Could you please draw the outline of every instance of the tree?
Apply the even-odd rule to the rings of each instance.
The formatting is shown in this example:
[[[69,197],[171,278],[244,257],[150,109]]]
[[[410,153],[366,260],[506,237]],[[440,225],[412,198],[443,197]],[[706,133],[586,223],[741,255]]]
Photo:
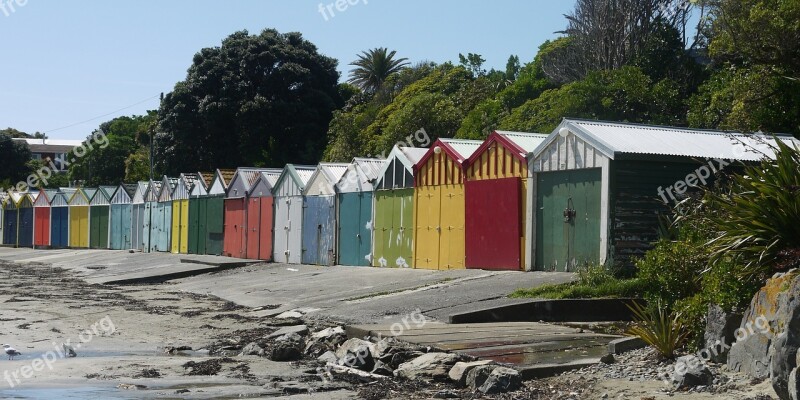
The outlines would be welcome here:
[[[682,125],[686,111],[676,83],[669,80],[654,82],[638,68],[628,66],[617,70],[592,72],[584,80],[568,84],[556,89],[547,90],[538,97],[513,110],[500,124],[500,129],[509,130],[549,133],[559,124],[564,117],[569,117],[667,125]]]
[[[216,168],[230,168],[244,165],[281,167],[288,163],[317,163],[325,146],[326,132],[334,111],[343,105],[338,84],[337,61],[318,53],[317,48],[298,33],[281,34],[271,28],[252,36],[246,31],[237,32],[225,39],[220,47],[202,49],[195,56],[185,80],[176,84],[174,90],[165,96],[158,114],[160,132],[155,136],[156,166],[164,172],[173,175],[185,171],[212,170]]]
[[[156,116],[154,112],[149,112],[146,116],[129,116],[119,117],[103,123],[99,127],[99,131],[104,134],[108,142],[103,146],[95,146],[82,157],[78,159],[70,165],[68,174],[71,180],[80,181],[87,185],[93,186],[106,185],[116,185],[126,180],[127,158],[144,147],[137,142],[141,140],[149,140],[146,136],[146,132],[154,122]]]
[[[150,153],[148,148],[144,147],[140,147],[135,153],[129,155],[125,162],[125,182],[132,182],[145,181],[150,179],[150,169],[149,165],[150,159]]]
[[[387,48],[378,48],[365,51],[358,55],[358,59],[349,65],[356,67],[350,73],[350,77],[349,82],[358,86],[366,92],[373,93],[380,89],[385,81],[391,76],[395,74],[408,65],[407,58],[403,58],[395,59],[396,51],[389,52]]]
[[[568,26],[564,33],[568,39],[560,42],[558,47],[552,51],[543,64],[544,71],[551,80],[560,83],[567,83],[582,79],[591,71],[618,69],[630,63],[642,50],[650,37],[655,31],[653,24],[662,24],[673,28],[680,32],[685,45],[685,33],[691,2],[687,0],[578,0],[574,12],[567,16]]]
[[[469,53],[465,56],[459,52],[459,61],[460,65],[472,73],[473,77],[477,77],[482,76],[486,74],[486,70],[482,68],[482,67],[486,60],[479,54]]]
[[[27,177],[31,172],[28,163],[31,159],[31,152],[26,142],[22,141],[14,141],[11,136],[4,134],[0,134],[0,160],[2,160],[2,168],[0,168],[0,184],[2,184],[2,189],[7,189],[21,181],[26,181]]]

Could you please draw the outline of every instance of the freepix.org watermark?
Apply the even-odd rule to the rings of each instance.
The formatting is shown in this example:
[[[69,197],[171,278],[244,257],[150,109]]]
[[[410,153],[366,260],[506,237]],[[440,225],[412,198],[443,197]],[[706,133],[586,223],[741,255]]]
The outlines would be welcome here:
[[[85,156],[96,148],[105,149],[109,144],[108,138],[103,130],[97,130],[85,141],[79,146],[74,148],[71,152],[67,154],[65,159],[58,162],[65,168]],[[49,159],[48,164],[29,175],[25,181],[19,181],[16,185],[5,190],[7,192],[13,191],[24,192],[30,188],[34,188],[47,185],[49,180],[56,171],[60,171],[54,160]]]
[[[46,352],[40,356],[35,358],[28,364],[10,371],[7,368],[3,373],[3,378],[10,388],[13,388],[20,384],[24,379],[31,379],[36,372],[41,372],[46,368],[52,371],[56,362],[65,358],[70,357],[75,355],[75,350],[80,349],[83,345],[88,343],[98,336],[104,336],[113,334],[116,329],[114,323],[108,315],[97,321],[78,335],[78,342],[73,344],[71,338],[61,344],[52,342],[54,349]]]
[[[368,0],[335,0],[337,1],[327,4],[319,3],[318,8],[319,13],[323,16],[324,20],[327,21],[332,18],[336,16],[334,9],[340,13],[346,11],[349,7],[357,5],[362,2],[364,5],[368,4]]]
[[[726,167],[730,165],[732,161],[716,158],[709,161],[688,175],[682,180],[677,181],[672,185],[665,188],[658,186],[657,191],[664,203],[669,203],[668,197],[674,202],[678,202],[676,196],[680,197],[684,195],[690,187],[698,187],[701,183],[703,186],[707,185],[707,180],[717,173],[722,171]]]
[[[24,7],[28,2],[28,0],[0,0],[0,12],[7,17],[9,17],[13,14],[20,8]]]

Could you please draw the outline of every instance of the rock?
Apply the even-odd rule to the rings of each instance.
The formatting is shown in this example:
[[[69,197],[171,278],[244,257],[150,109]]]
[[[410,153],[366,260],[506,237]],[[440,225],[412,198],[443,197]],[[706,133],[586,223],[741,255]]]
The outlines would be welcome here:
[[[296,325],[294,326],[290,326],[284,327],[266,336],[266,339],[271,339],[275,338],[289,334],[297,334],[302,336],[307,334],[309,331],[307,325]]]
[[[786,363],[794,354],[781,349],[770,350],[774,338],[793,326],[796,332],[800,325],[798,318],[798,308],[800,308],[800,278],[795,274],[783,274],[767,281],[766,285],[754,296],[744,314],[739,328],[736,332],[737,340],[730,350],[727,364],[730,370],[742,373],[756,379],[764,379],[770,376],[771,365],[770,354],[778,354]],[[782,370],[777,378],[781,382],[788,382],[788,375],[791,371],[784,368],[778,368]],[[797,337],[793,335],[786,343],[790,350],[797,345]]]
[[[374,367],[373,368],[371,372],[374,374],[388,376],[393,376],[393,369],[383,362],[381,361],[375,361]]]
[[[458,386],[462,387],[466,387],[466,381],[468,373],[474,368],[480,366],[491,364],[493,362],[490,360],[480,360],[482,361],[468,362],[456,362],[453,366],[448,373],[449,378],[455,382]]]
[[[300,318],[304,315],[303,314],[297,311],[287,311],[275,316],[275,318],[280,319],[296,318]]]
[[[689,388],[702,385],[711,385],[713,382],[713,375],[710,370],[699,357],[692,355],[677,358],[674,368],[674,374],[672,380],[677,388]]]
[[[366,371],[370,371],[374,366],[374,361],[373,354],[375,354],[374,345],[373,343],[357,338],[346,340],[335,352],[339,364],[354,368],[360,369]]]
[[[311,338],[316,339],[329,339],[335,336],[342,335],[346,335],[345,330],[340,326],[336,326],[338,327],[327,328],[320,331],[316,332],[311,335]]]
[[[600,362],[601,362],[605,364],[613,364],[615,361],[614,355],[612,354],[606,354],[600,358]]]
[[[485,394],[495,394],[518,390],[522,385],[522,380],[518,371],[510,368],[498,366],[492,370],[488,377],[478,390]]]
[[[473,390],[477,390],[478,388],[482,387],[495,367],[494,365],[485,365],[483,366],[478,366],[471,369],[467,374],[466,383],[465,381],[466,386]]]
[[[743,318],[742,314],[730,312],[726,312],[720,307],[713,304],[709,304],[706,319],[706,329],[704,335],[706,349],[708,350],[710,360],[717,363],[726,363],[729,351],[729,346],[736,340],[735,333]]]
[[[256,343],[252,342],[253,343],[250,343],[244,347],[239,355],[242,356],[254,355],[257,356],[263,356],[265,353],[264,349]]]
[[[302,358],[302,338],[296,334],[289,334],[280,337],[275,340],[270,355],[270,360],[279,362],[296,361]]]
[[[433,398],[438,399],[454,399],[461,398],[461,397],[458,392],[456,392],[452,390],[441,390],[439,391],[433,395]]]
[[[327,351],[318,357],[317,360],[322,362],[329,363],[335,363],[339,360],[338,359],[333,351]]]
[[[800,372],[798,372],[799,368],[795,368],[789,375],[788,389],[789,395],[791,400],[800,400]]]
[[[399,366],[394,372],[394,376],[411,380],[420,378],[438,380],[442,380],[447,379],[450,368],[458,361],[458,357],[454,354],[433,352],[422,355],[412,360],[399,365]]]
[[[414,350],[404,350],[395,348],[393,352],[389,353],[383,355],[380,360],[384,362],[392,368],[397,369],[400,365],[404,363],[412,360],[424,354],[423,352]]]
[[[800,340],[797,336],[800,334],[797,330],[798,318],[795,314],[794,326],[789,320],[789,328],[774,338],[770,347],[770,376],[773,388],[780,399],[787,400],[791,398],[790,384],[791,380],[790,374],[797,369],[798,343]],[[800,312],[799,308],[796,312]]]

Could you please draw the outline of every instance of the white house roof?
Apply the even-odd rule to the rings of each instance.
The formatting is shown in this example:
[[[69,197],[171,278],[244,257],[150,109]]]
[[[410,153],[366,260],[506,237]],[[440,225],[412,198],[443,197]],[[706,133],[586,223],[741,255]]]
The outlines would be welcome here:
[[[440,141],[446,144],[461,156],[461,158],[465,160],[472,156],[472,155],[480,146],[484,142],[477,140],[456,139],[448,138],[439,138]]]
[[[570,119],[565,119],[550,136],[548,143],[558,137],[561,128],[566,128],[572,133],[584,140],[612,159],[620,154],[659,155],[700,158],[715,158],[745,161],[758,161],[766,155],[771,156],[775,153],[770,147],[776,144],[771,136],[759,133],[749,134],[730,132],[610,122]],[[800,142],[787,135],[775,135],[782,141],[800,146]],[[539,146],[544,147],[546,142]]]
[[[495,131],[500,135],[505,137],[528,153],[532,153],[539,145],[545,141],[550,134],[536,133],[513,132],[509,131]]]

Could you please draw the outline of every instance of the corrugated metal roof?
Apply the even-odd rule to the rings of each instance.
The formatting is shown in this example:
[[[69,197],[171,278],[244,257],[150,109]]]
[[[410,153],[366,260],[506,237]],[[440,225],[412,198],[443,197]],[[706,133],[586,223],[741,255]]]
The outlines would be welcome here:
[[[369,181],[375,181],[381,175],[381,171],[386,161],[382,159],[362,158],[354,158],[354,163],[358,166]]]
[[[271,169],[267,171],[262,171],[261,174],[269,185],[270,187],[274,187],[280,177],[282,170],[280,169]]]
[[[235,169],[221,169],[217,170],[220,172],[220,177],[222,178],[222,182],[227,189],[227,185],[228,186],[235,175],[236,171]]]
[[[565,119],[562,123],[550,136],[558,135],[561,128],[565,127],[613,159],[616,154],[664,155],[669,156],[728,159],[732,160],[755,161],[762,159],[765,154],[771,156],[775,153],[769,147],[776,145],[771,136],[760,134],[745,134],[741,133],[646,125],[585,120]],[[785,135],[779,135],[782,141],[800,144],[797,140]]]
[[[303,186],[307,185],[313,174],[316,168],[312,166],[303,166],[295,165],[294,168],[299,178],[301,179]]]
[[[130,188],[134,185],[123,184],[119,186],[111,200],[111,204],[131,204],[131,193]]]
[[[449,138],[440,138],[439,140],[449,146],[465,160],[469,158],[478,148],[483,142],[478,140],[455,139]]]
[[[136,184],[136,188],[132,196],[132,203],[137,204],[144,203],[148,187],[149,182],[145,181],[140,181]]]
[[[427,152],[428,150],[427,148],[405,147],[399,147],[399,149],[406,157],[412,164],[412,165],[418,163]]]
[[[349,164],[345,163],[321,163],[317,166],[320,170],[326,177],[333,186],[346,172]]]
[[[549,134],[537,133],[513,132],[509,131],[495,131],[499,134],[507,138],[528,153],[532,153],[539,145],[545,141]]]

